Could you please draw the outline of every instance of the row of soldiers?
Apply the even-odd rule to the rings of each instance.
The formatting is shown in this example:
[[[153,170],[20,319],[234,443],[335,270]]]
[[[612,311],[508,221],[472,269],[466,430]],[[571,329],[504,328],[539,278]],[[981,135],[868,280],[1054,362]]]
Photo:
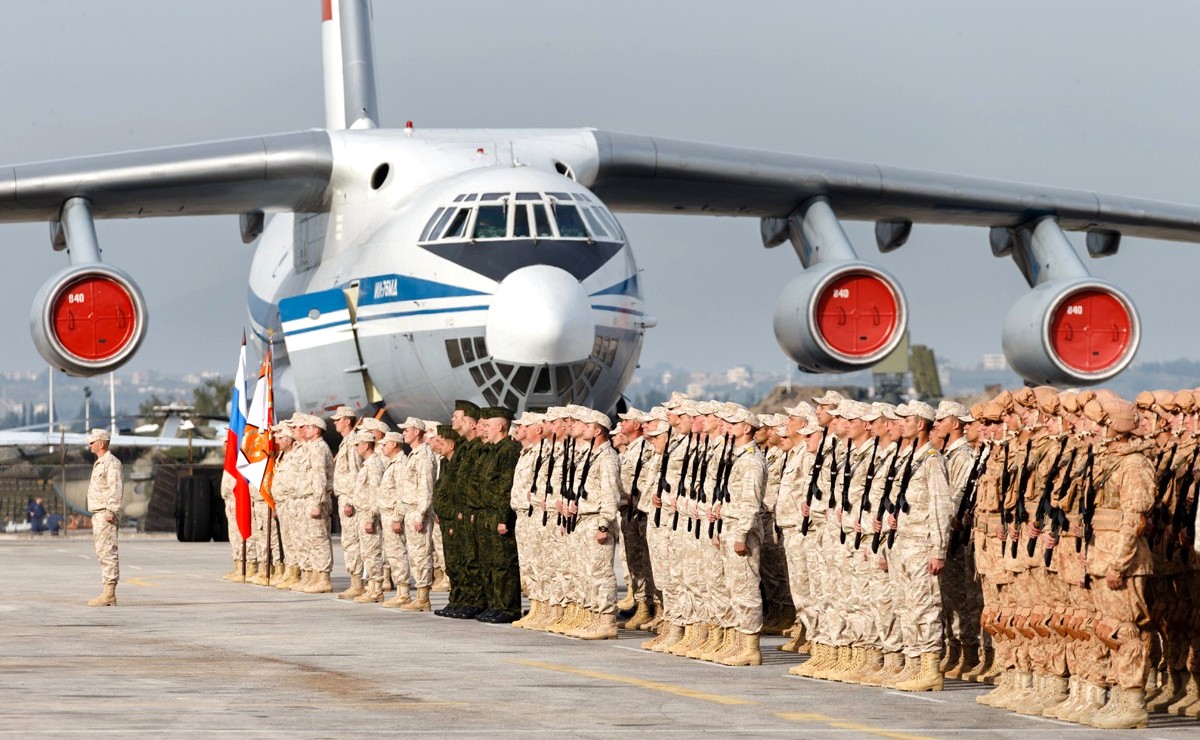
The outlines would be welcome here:
[[[616,430],[608,416],[576,405],[518,418],[509,434],[509,413],[458,401],[453,420],[433,433],[432,509],[404,512],[443,537],[452,592],[443,616],[510,622],[519,617],[521,583],[532,607],[515,625],[596,640],[617,636],[614,552],[620,537],[636,611],[622,626],[656,631],[646,649],[735,665],[760,664],[759,635],[773,623],[795,619],[786,648],[812,655],[791,672],[806,676],[909,690],[941,690],[944,676],[997,684],[980,702],[1108,728],[1142,726],[1148,709],[1198,713],[1195,536],[1197,402],[1192,392],[1141,394],[1133,404],[1106,392],[1063,393],[1043,387],[1002,394],[969,410],[955,403],[866,404],[829,392],[776,415],[756,415],[737,405],[693,401],[679,394],[651,411],[622,413]],[[380,600],[380,558],[367,548],[358,564],[347,554],[352,579],[370,600]],[[304,537],[297,541],[301,571],[314,572],[304,590],[329,591],[326,557],[308,555]],[[320,438],[320,418],[299,416],[289,425],[301,439]],[[348,502],[373,483],[361,476],[365,463],[338,498]],[[346,422],[346,440],[368,464],[367,441]],[[402,428],[406,443],[423,441],[426,423],[410,419]],[[315,467],[322,443],[297,457],[295,473]],[[395,572],[418,579],[418,602],[428,603],[417,570],[389,560]],[[360,503],[340,512],[351,518],[373,510]],[[306,521],[297,529],[320,534]]]

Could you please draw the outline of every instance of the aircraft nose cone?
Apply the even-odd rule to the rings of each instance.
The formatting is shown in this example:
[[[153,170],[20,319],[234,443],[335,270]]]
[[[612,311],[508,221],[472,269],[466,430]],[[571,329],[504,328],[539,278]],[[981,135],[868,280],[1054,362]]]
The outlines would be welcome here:
[[[486,340],[490,352],[497,361],[531,365],[571,363],[586,359],[591,353],[596,332],[588,296],[579,280],[560,268],[544,265],[533,265],[514,271],[503,280],[494,295],[488,314]]]

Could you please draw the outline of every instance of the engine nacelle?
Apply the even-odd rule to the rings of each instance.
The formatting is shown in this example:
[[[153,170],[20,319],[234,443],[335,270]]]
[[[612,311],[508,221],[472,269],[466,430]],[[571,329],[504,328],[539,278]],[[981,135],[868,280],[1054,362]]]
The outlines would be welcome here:
[[[1097,384],[1109,380],[1127,367],[1136,353],[1140,340],[1140,322],[1134,305],[1127,295],[1107,282],[1088,277],[1045,282],[1032,290],[1015,303],[1005,319],[1002,341],[1003,351],[1014,370],[1027,380],[1039,384],[1068,386]]]
[[[69,267],[52,276],[40,289],[33,303],[30,322],[31,333],[36,347],[47,363],[71,375],[88,377],[116,370],[134,355],[145,335],[147,326],[147,311],[142,293],[130,276],[118,269],[100,262]]]
[[[907,305],[901,286],[892,276],[876,266],[862,261],[852,260],[814,264],[787,284],[777,303],[774,318],[775,335],[781,347],[802,369],[812,372],[849,372],[872,366],[893,351],[903,339],[907,320]]]

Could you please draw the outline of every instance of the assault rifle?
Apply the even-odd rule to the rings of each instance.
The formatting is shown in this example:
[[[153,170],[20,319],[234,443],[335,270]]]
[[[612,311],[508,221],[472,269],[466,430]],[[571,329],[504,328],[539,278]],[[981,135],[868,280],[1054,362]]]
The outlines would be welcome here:
[[[1183,534],[1190,528],[1194,527],[1195,517],[1194,510],[1189,519],[1189,508],[1188,497],[1189,491],[1193,486],[1195,479],[1195,467],[1200,450],[1199,445],[1193,453],[1188,466],[1177,488],[1175,505],[1171,519],[1170,531],[1171,535],[1166,544],[1166,555],[1169,560],[1173,556],[1175,548]],[[1187,547],[1181,553],[1185,565],[1187,561]]]
[[[882,523],[884,514],[892,510],[891,492],[894,485],[897,472],[896,466],[902,453],[898,450],[892,460],[885,478],[885,484],[876,513],[875,521]],[[906,461],[902,477],[907,477],[911,475],[911,468],[915,451],[915,444],[914,444]],[[882,530],[873,533],[871,548],[873,553],[878,553],[882,538]]]
[[[978,478],[985,466],[991,449],[983,445],[973,464],[964,488],[964,492],[955,517],[959,523],[959,528],[951,532],[948,552],[954,553],[968,541],[970,536],[966,523],[968,515],[973,513],[976,503]]]
[[[907,491],[913,471],[913,459],[915,455],[916,444],[916,440],[913,441],[913,450],[910,454],[906,467],[901,478],[899,491],[894,503],[895,515],[897,522],[897,526],[891,529],[888,534],[888,547],[891,548],[894,544],[898,528],[900,513],[908,513],[909,507],[907,500]]]
[[[693,442],[697,435],[693,432],[689,432],[678,480],[676,496],[678,497],[679,493],[685,491],[685,483],[688,471],[688,467],[695,449]],[[679,518],[678,499],[674,508],[674,513],[671,527],[673,532],[677,530]]]
[[[871,507],[870,494],[876,472],[880,439],[878,435],[874,439],[874,445],[871,458],[864,483],[864,489],[860,503],[860,507],[857,514],[861,522],[861,513],[864,511],[869,511]],[[860,525],[855,534],[854,549],[859,549],[863,535]],[[842,539],[843,545],[845,541],[845,532],[843,528]]]
[[[837,479],[839,464],[837,457],[837,443],[835,438],[831,451],[831,463],[829,479],[830,495],[827,506],[831,511],[837,506]],[[850,442],[848,439],[846,445],[846,457],[849,458]]]
[[[568,435],[564,445],[564,456],[562,472],[560,479],[560,494],[568,510],[570,505],[574,500],[574,488],[577,465],[575,453],[576,440]],[[565,528],[569,522],[566,515],[560,514],[559,519],[559,525]]]
[[[1032,437],[1027,442],[1021,472],[1018,479],[1018,488],[1013,507],[1013,512],[1010,518],[1012,529],[1011,534],[1013,538],[1011,546],[1011,557],[1016,558],[1021,529],[1029,519],[1029,514],[1025,502],[1025,490],[1028,485],[1032,470],[1029,464],[1031,455]]]
[[[593,459],[596,456],[590,447],[584,452],[587,458],[580,476],[579,485],[575,490],[572,499],[576,509],[571,515],[567,530],[568,534],[573,533],[576,527],[578,520],[578,501],[587,499],[586,485]]]
[[[820,444],[811,470],[806,493],[806,506],[810,508],[815,497],[819,490],[817,483],[824,461],[826,451],[825,444],[828,433],[827,426],[823,431]],[[810,525],[810,517],[807,515],[802,519],[801,530],[802,535],[807,535]]]
[[[1089,445],[1083,473],[1085,486],[1084,493],[1080,501],[1082,532],[1082,536],[1076,543],[1076,550],[1081,553],[1086,564],[1090,543],[1093,533],[1092,521],[1095,513],[1095,489],[1093,476],[1094,460],[1094,451],[1093,446]],[[1090,588],[1090,575],[1085,570],[1083,584],[1084,588]]]
[[[626,521],[632,520],[638,513],[638,500],[640,497],[639,485],[640,477],[646,459],[645,448],[649,446],[649,441],[643,441],[643,446],[639,453],[638,461],[635,466],[633,477],[633,481],[630,493],[629,507],[626,517]]]
[[[697,517],[695,521],[695,539],[700,540],[702,525],[701,512],[703,509],[703,505],[707,504],[707,496],[705,492],[705,487],[707,476],[708,466],[707,454],[697,456],[698,464],[700,467],[699,476],[693,476],[693,488],[696,492],[694,498],[697,505]],[[709,449],[707,437],[705,443],[705,454]]]
[[[661,523],[661,514],[662,510],[661,503],[664,492],[669,491],[670,487],[666,479],[667,467],[667,462],[670,451],[670,441],[672,429],[669,426],[666,433],[667,436],[660,462],[660,467],[657,494],[660,504],[655,507],[654,526],[659,527]]]
[[[1056,545],[1060,532],[1070,527],[1065,511],[1061,507],[1061,503],[1066,497],[1073,479],[1071,475],[1079,448],[1074,448],[1063,475],[1062,482],[1059,488],[1058,500],[1060,505],[1056,506],[1051,505],[1049,512],[1051,523],[1051,537]],[[1044,561],[1046,568],[1050,566],[1052,558],[1052,547],[1046,547],[1044,553]]]
[[[552,483],[554,472],[555,462],[554,447],[556,443],[556,434],[552,434],[549,459],[547,467],[547,476],[544,489],[542,526],[546,526],[548,522],[548,511],[546,507],[552,492]]]
[[[1178,447],[1178,441],[1172,445],[1169,453],[1165,449],[1161,450],[1156,461],[1156,494],[1155,503],[1150,516],[1150,531],[1148,537],[1149,544],[1153,546],[1172,520],[1166,501],[1170,488],[1170,483],[1172,470],[1171,465]]]
[[[848,493],[853,471],[851,465],[851,442],[848,438],[843,462],[842,485],[842,490],[840,507],[844,516],[849,516],[851,508],[851,504]],[[846,538],[846,531],[843,526],[840,530],[839,535],[841,544],[845,544]]]
[[[536,461],[529,494],[530,501],[527,513],[527,517],[532,517],[534,509],[532,498],[537,493],[537,482],[543,463],[543,455],[545,438],[539,441],[538,456]]]
[[[1010,522],[1009,514],[1005,503],[1011,483],[1011,473],[1009,465],[1011,447],[1015,440],[1009,440],[1004,443],[1004,456],[998,505],[1000,510],[1001,523],[1004,536],[1007,537],[1007,532]],[[1001,549],[1001,555],[1003,557],[1004,547],[1002,542]]]
[[[1064,435],[1048,474],[1035,514],[1034,529],[1040,533],[1045,523],[1047,517],[1051,516],[1053,507],[1052,498],[1055,488],[1054,484],[1059,472],[1062,459],[1069,439]],[[1037,535],[1028,539],[1027,546],[1027,555],[1032,558],[1036,549]],[[1070,458],[1073,463],[1074,457],[1074,452]],[[1071,467],[1068,463],[1068,473]]]
[[[728,483],[732,461],[733,446],[731,433],[726,433],[716,473],[716,482],[714,490],[713,503],[714,507],[728,501]],[[720,534],[719,519],[715,521],[709,520],[708,536],[711,540],[715,533]]]

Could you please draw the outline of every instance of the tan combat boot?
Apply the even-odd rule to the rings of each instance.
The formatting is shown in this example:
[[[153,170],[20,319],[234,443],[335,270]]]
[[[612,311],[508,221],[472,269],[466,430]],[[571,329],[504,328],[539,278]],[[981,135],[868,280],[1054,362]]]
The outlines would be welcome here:
[[[730,648],[730,644],[736,639],[736,630],[729,628],[722,628],[718,627],[710,631],[710,640],[706,643],[704,651],[698,654],[698,659],[708,662],[716,662],[719,657]]]
[[[1070,676],[1067,680],[1067,694],[1065,699],[1057,704],[1053,704],[1044,708],[1042,712],[1043,717],[1055,719],[1060,719],[1060,713],[1066,713],[1071,711],[1080,701],[1081,682],[1077,676]]]
[[[564,632],[565,635],[580,639],[584,639],[596,629],[596,625],[600,617],[599,613],[588,609],[581,608],[580,611],[581,618],[574,625]]]
[[[527,625],[536,621],[540,608],[540,602],[531,599],[529,611],[511,623],[511,626],[517,628],[527,628]]]
[[[300,577],[295,584],[290,587],[290,590],[296,592],[303,592],[303,589],[308,587],[312,581],[312,571],[303,569],[301,571]]]
[[[815,673],[813,677],[828,680],[833,676],[839,675],[849,669],[853,656],[853,649],[849,646],[837,646],[835,650],[836,657],[829,666]]]
[[[434,580],[430,590],[433,592],[448,592],[450,589],[450,582],[444,569],[434,568]]]
[[[687,653],[703,644],[707,640],[709,629],[709,625],[705,623],[697,623],[690,626],[690,636],[683,641],[664,651],[683,658]]]
[[[1024,702],[1033,701],[1034,690],[1034,674],[1030,671],[1021,671],[1017,670],[1010,688],[1010,692],[1004,696],[1002,700],[992,705],[998,708],[1013,710]]]
[[[810,657],[803,663],[791,667],[788,671],[790,675],[795,675],[805,677],[813,677],[816,672],[824,668],[828,660],[829,650],[837,651],[824,643],[813,642],[811,646],[810,651]]]
[[[1145,704],[1147,712],[1162,712],[1182,697],[1185,691],[1185,682],[1181,671],[1167,670],[1162,675],[1158,690],[1152,699],[1148,698]]]
[[[398,608],[403,609],[413,601],[407,588],[402,589],[398,589],[396,595],[389,599],[384,600],[380,605],[386,608]],[[356,601],[360,597],[355,597]]]
[[[361,594],[352,600],[356,603],[381,603],[384,599],[381,580],[371,579],[365,591]]]
[[[686,624],[682,626],[682,633],[679,640],[673,641],[668,644],[663,644],[658,652],[674,654],[675,650],[681,648],[686,649],[694,639],[695,630],[695,626],[691,624]]]
[[[330,573],[325,571],[313,572],[312,581],[308,587],[302,590],[305,593],[313,594],[332,593],[332,587]]]
[[[568,627],[576,617],[576,606],[572,601],[564,606],[558,614],[557,619],[546,627],[546,631],[557,634],[562,634],[564,629]]]
[[[644,601],[637,601],[635,613],[620,625],[621,629],[638,630],[652,619],[650,606]]]
[[[762,658],[760,646],[760,633],[745,634],[733,630],[737,636],[735,644],[737,648],[723,655],[718,662],[728,666],[757,666],[762,664]]]
[[[1105,706],[1106,694],[1106,687],[1085,681],[1080,679],[1077,700],[1074,706],[1069,704],[1056,712],[1058,719],[1079,724],[1087,724],[1087,719],[1096,715]]]
[[[287,568],[283,562],[276,561],[272,567],[271,580],[274,582],[281,580],[286,576]]]
[[[1041,716],[1048,707],[1060,705],[1068,699],[1068,683],[1067,678],[1058,676],[1035,674],[1035,691],[1032,699],[1013,709],[1018,713],[1026,715]]]
[[[100,595],[88,601],[87,605],[92,607],[117,606],[116,593],[116,583],[104,583],[102,587],[102,591]]]
[[[284,578],[273,586],[278,589],[288,589],[298,581],[300,577],[300,572],[298,567],[293,565],[287,565]]]
[[[922,653],[919,660],[919,672],[917,676],[910,680],[897,683],[895,689],[908,692],[942,691],[944,687],[944,681],[943,676],[939,669],[939,653]]]
[[[400,607],[402,611],[418,612],[431,611],[431,606],[429,598],[430,591],[430,587],[418,587],[417,592],[417,598]],[[400,598],[401,594],[406,597],[409,595],[402,589],[395,598]]]
[[[946,642],[946,651],[939,663],[939,671],[944,675],[951,669],[959,665],[962,655],[961,644],[956,640]]]
[[[708,630],[704,640],[700,642],[682,655],[691,659],[702,659],[702,656],[715,650],[723,641],[726,630],[718,625],[708,625]]]
[[[246,565],[246,576],[244,582],[248,584],[257,585],[265,585],[266,581],[264,572],[260,572],[260,566],[263,571],[266,569],[265,563],[261,564],[256,561],[248,561]]]
[[[960,658],[958,662],[948,670],[944,672],[945,678],[964,680],[962,676],[975,669],[980,663],[979,649],[977,645],[964,645],[960,646]]]
[[[593,613],[593,617],[586,631],[582,631],[577,635],[580,639],[591,640],[599,640],[616,639],[618,635],[616,623],[616,614],[611,614]]]
[[[994,662],[994,650],[989,647],[985,647],[981,652],[978,664],[974,668],[966,669],[960,674],[959,679],[968,682],[977,682],[980,676],[987,673],[992,669]]]
[[[563,606],[547,603],[544,611],[537,622],[529,624],[529,629],[537,631],[549,631],[549,628],[556,623],[562,618],[563,610]]]
[[[347,600],[354,599],[361,595],[365,592],[362,575],[356,574],[351,576],[351,585],[345,590],[337,594],[337,598]]]
[[[885,676],[880,685],[889,688],[895,688],[898,684],[915,678],[919,675],[920,669],[920,661],[919,657],[915,657],[903,656],[903,666],[898,672],[890,676]]]
[[[674,623],[667,623],[663,632],[660,634],[661,640],[657,638],[648,642],[643,644],[643,648],[656,652],[662,653],[667,648],[677,643],[683,639],[685,634],[685,627]]]
[[[381,583],[381,590],[384,594],[395,590],[396,586],[393,580],[390,567],[384,567],[383,576]]]
[[[835,675],[830,675],[828,679],[842,682],[852,682],[848,679],[860,670],[865,660],[865,649],[860,647],[851,647],[851,657],[846,668]]]
[[[225,580],[235,582],[244,582],[245,578],[245,562],[241,560],[235,560],[233,569],[231,572],[227,573],[221,577]]]
[[[1107,712],[1103,711],[1096,716],[1091,726],[1103,729],[1136,729],[1145,728],[1148,724],[1148,715],[1144,707],[1144,687],[1126,688],[1112,687],[1111,692],[1116,695],[1114,710]]]
[[[617,603],[616,607],[618,611],[628,611],[634,609],[636,602],[632,589],[627,588],[625,596]]]
[[[901,652],[881,651],[881,659],[877,668],[873,671],[864,673],[859,681],[860,685],[875,686],[882,686],[884,681],[902,671],[904,666],[904,657]]]
[[[657,601],[653,601],[648,604],[652,615],[640,628],[643,631],[655,632],[656,633],[660,632],[663,626],[664,615],[661,603]]]
[[[846,683],[864,684],[869,677],[878,673],[884,667],[884,657],[881,648],[863,648],[861,662],[848,674],[843,678]]]
[[[1178,698],[1167,707],[1166,711],[1172,715],[1185,716],[1184,712],[1188,707],[1200,702],[1200,678],[1194,673],[1188,673],[1184,680],[1183,690]]]

